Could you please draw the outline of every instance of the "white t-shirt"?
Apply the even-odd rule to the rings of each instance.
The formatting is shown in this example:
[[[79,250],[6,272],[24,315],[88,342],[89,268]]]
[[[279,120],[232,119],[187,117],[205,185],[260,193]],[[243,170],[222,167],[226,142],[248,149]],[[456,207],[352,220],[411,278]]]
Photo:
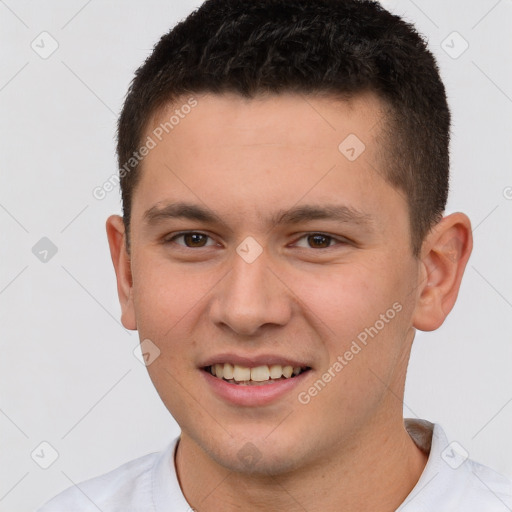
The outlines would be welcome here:
[[[417,484],[396,512],[506,512],[512,510],[512,481],[484,466],[468,459],[462,447],[456,443],[449,443],[441,427],[422,420],[405,419],[405,424],[408,432],[416,444],[429,455],[428,462]],[[153,453],[131,461],[108,473],[68,488],[36,512],[144,512],[192,512],[192,508],[185,499],[179,485],[174,464],[174,454],[178,439],[174,439],[163,452]]]

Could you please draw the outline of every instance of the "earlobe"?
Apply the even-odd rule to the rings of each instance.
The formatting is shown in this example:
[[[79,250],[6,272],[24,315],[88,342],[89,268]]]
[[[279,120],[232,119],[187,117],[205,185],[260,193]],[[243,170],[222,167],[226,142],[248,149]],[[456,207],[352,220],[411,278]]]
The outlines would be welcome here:
[[[431,331],[440,327],[455,304],[464,271],[472,250],[472,235],[470,219],[462,213],[454,213],[442,219],[427,236],[422,246],[421,265],[421,275],[419,276],[417,302],[413,318],[413,326],[424,331]]]
[[[126,249],[125,238],[125,230],[122,217],[116,215],[112,215],[107,219],[106,226],[107,236],[112,260],[116,275],[118,294],[122,312],[121,320],[124,327],[131,330],[136,330],[136,324],[133,297],[133,286],[130,257]]]

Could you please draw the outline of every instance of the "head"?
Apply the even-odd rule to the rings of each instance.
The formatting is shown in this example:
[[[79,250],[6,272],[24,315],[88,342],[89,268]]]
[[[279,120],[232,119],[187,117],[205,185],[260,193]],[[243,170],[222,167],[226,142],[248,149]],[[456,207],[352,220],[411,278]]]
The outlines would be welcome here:
[[[118,155],[119,167],[123,169],[121,183],[125,226],[129,234],[133,194],[141,175],[142,163],[132,157],[144,143],[152,115],[173,102],[180,108],[179,98],[186,98],[202,92],[216,93],[233,92],[247,99],[262,94],[320,94],[344,100],[369,92],[379,99],[383,115],[378,126],[382,156],[386,163],[379,170],[388,181],[407,198],[411,228],[411,248],[417,256],[424,237],[431,227],[440,220],[446,203],[448,190],[450,115],[442,82],[434,59],[421,36],[410,25],[372,1],[321,0],[312,2],[304,1],[269,0],[246,2],[242,0],[210,0],[162,38],[133,80],[119,122]],[[157,141],[163,131],[152,136]],[[175,129],[171,121],[166,129]]]
[[[179,423],[186,438],[220,465],[240,471],[258,471],[276,474],[330,455],[333,446],[344,446],[347,453],[358,445],[360,433],[398,422],[410,348],[416,328],[430,330],[439,327],[454,304],[471,247],[470,223],[462,213],[443,218],[448,188],[450,116],[443,86],[433,57],[414,28],[371,1],[314,0],[210,0],[161,39],[132,82],[119,122],[118,148],[124,217],[111,217],[106,226],[117,276],[124,326],[137,330],[158,355],[147,368],[166,406]],[[290,366],[303,369],[276,394],[227,390],[211,366],[230,372],[229,363],[239,364],[241,373],[252,367]],[[257,450],[257,464],[244,461],[244,450]]]

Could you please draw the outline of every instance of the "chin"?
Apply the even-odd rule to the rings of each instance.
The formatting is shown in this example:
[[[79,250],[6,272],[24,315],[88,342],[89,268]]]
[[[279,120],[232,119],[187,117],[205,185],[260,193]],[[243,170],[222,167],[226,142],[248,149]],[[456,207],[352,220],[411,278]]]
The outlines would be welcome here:
[[[211,459],[221,466],[230,471],[241,474],[256,476],[276,476],[292,472],[303,465],[308,456],[304,451],[304,443],[300,440],[296,440],[291,436],[281,435],[271,439],[266,437],[261,435],[252,437],[246,435],[242,436],[234,436],[228,439],[224,439],[224,443],[220,440],[210,440],[207,446],[202,445]],[[297,446],[303,446],[302,451],[297,450]]]
[[[280,454],[272,453],[270,449],[260,450],[249,442],[236,452],[227,454],[223,452],[212,454],[212,458],[220,465],[230,471],[240,474],[251,476],[277,476],[292,472],[296,469],[301,466],[296,454],[292,458],[289,452]]]

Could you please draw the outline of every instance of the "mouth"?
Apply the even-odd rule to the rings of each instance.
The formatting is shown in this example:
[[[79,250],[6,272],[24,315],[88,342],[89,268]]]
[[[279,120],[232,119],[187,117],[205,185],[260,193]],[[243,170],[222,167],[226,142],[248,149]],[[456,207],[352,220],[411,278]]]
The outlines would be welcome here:
[[[230,363],[218,363],[212,365],[203,367],[203,370],[218,379],[228,383],[240,386],[263,386],[279,382],[293,379],[306,372],[312,369],[307,366],[297,366],[273,364],[267,365],[261,365],[253,367],[244,366]]]

